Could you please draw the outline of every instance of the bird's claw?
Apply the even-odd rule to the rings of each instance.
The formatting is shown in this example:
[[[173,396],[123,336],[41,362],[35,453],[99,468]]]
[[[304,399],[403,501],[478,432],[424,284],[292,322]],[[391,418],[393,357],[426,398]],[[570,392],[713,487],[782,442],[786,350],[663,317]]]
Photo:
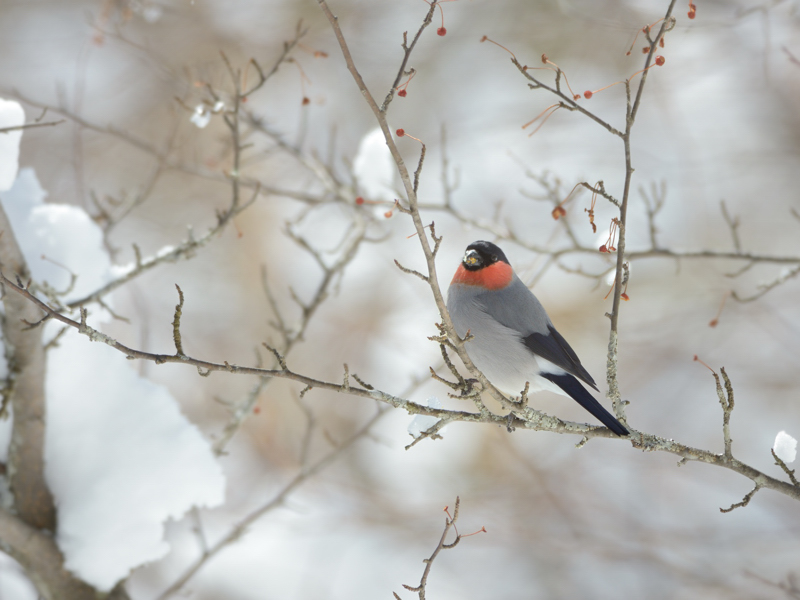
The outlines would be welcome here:
[[[476,379],[471,378],[467,379],[464,379],[464,386],[462,387],[461,394],[462,397],[471,397],[476,395],[480,393],[481,387],[480,382]]]
[[[512,433],[515,431],[515,427],[513,424],[516,417],[514,413],[510,412],[507,416],[507,422],[506,426],[507,430],[508,433]]]

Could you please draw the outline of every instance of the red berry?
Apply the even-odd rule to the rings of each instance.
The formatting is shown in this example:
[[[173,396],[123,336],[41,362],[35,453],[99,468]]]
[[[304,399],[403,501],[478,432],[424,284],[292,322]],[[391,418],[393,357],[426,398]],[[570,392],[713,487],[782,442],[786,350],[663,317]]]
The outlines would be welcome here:
[[[387,218],[387,219],[392,217],[393,213],[394,212],[390,210],[384,213],[384,217]]]
[[[447,32],[445,27],[441,26],[443,27],[441,27],[437,29],[437,34],[440,36],[445,36]]]
[[[401,128],[396,130],[396,134],[398,137],[402,137],[406,134],[405,133],[404,129]]]
[[[657,56],[655,60],[655,64],[659,66],[663,66],[665,63],[665,59],[663,56],[659,55],[660,56]]]
[[[400,89],[402,90],[398,90],[398,96],[402,97],[406,97],[407,95],[407,91],[404,89]]]
[[[692,10],[688,12],[688,18],[691,19],[695,19],[696,15],[696,11],[694,10]]]
[[[584,97],[585,99],[589,99],[593,96],[593,92],[591,91],[585,91],[584,93]]]
[[[365,201],[363,197],[359,196],[360,197],[356,197],[355,202],[356,205],[363,205]]]
[[[629,299],[629,297],[626,292],[625,294],[624,291],[621,295],[621,298],[626,301],[630,300]]]
[[[642,53],[644,54],[648,54],[650,50],[649,46],[647,46],[642,48]]]
[[[605,253],[609,251],[608,250],[605,244],[600,246],[599,250],[601,253]]]
[[[557,220],[561,217],[566,215],[566,211],[562,206],[558,206],[553,209],[552,214],[553,219]]]

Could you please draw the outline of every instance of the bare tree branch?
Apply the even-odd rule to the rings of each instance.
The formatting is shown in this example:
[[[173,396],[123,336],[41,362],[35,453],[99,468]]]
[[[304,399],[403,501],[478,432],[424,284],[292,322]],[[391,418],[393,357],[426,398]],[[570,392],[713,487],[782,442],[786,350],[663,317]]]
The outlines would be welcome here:
[[[6,315],[3,321],[3,338],[8,360],[11,384],[11,401],[14,417],[11,441],[9,446],[8,475],[18,517],[36,529],[55,530],[55,507],[44,476],[45,404],[45,375],[46,357],[42,341],[42,327],[32,328],[27,325],[40,319],[40,313],[32,304],[17,294],[6,294],[2,297]],[[29,279],[29,271],[4,209],[0,205],[0,266],[24,279]]]
[[[30,526],[4,509],[0,508],[0,548],[20,563],[31,579],[41,597],[46,600],[96,600],[97,592],[86,584],[74,578],[63,566],[63,557],[52,536],[37,528]],[[122,589],[109,596],[109,600],[128,598]]]

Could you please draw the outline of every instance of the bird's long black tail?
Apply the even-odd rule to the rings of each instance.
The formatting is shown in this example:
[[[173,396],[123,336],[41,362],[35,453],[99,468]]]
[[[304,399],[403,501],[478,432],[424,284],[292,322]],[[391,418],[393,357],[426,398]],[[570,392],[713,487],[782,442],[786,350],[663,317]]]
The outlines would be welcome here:
[[[629,431],[611,414],[585,389],[575,377],[569,374],[562,374],[558,375],[547,373],[541,373],[541,376],[553,382],[594,416],[613,432],[619,436],[625,436],[629,435]]]

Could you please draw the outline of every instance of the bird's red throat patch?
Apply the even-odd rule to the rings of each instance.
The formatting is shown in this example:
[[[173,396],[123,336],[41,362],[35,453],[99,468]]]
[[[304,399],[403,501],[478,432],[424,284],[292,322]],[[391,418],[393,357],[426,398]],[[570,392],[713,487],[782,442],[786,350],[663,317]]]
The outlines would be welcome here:
[[[513,271],[510,265],[502,261],[498,261],[491,265],[475,271],[467,270],[461,263],[459,266],[452,280],[451,284],[461,284],[481,287],[492,290],[502,289],[511,283],[513,276]]]

